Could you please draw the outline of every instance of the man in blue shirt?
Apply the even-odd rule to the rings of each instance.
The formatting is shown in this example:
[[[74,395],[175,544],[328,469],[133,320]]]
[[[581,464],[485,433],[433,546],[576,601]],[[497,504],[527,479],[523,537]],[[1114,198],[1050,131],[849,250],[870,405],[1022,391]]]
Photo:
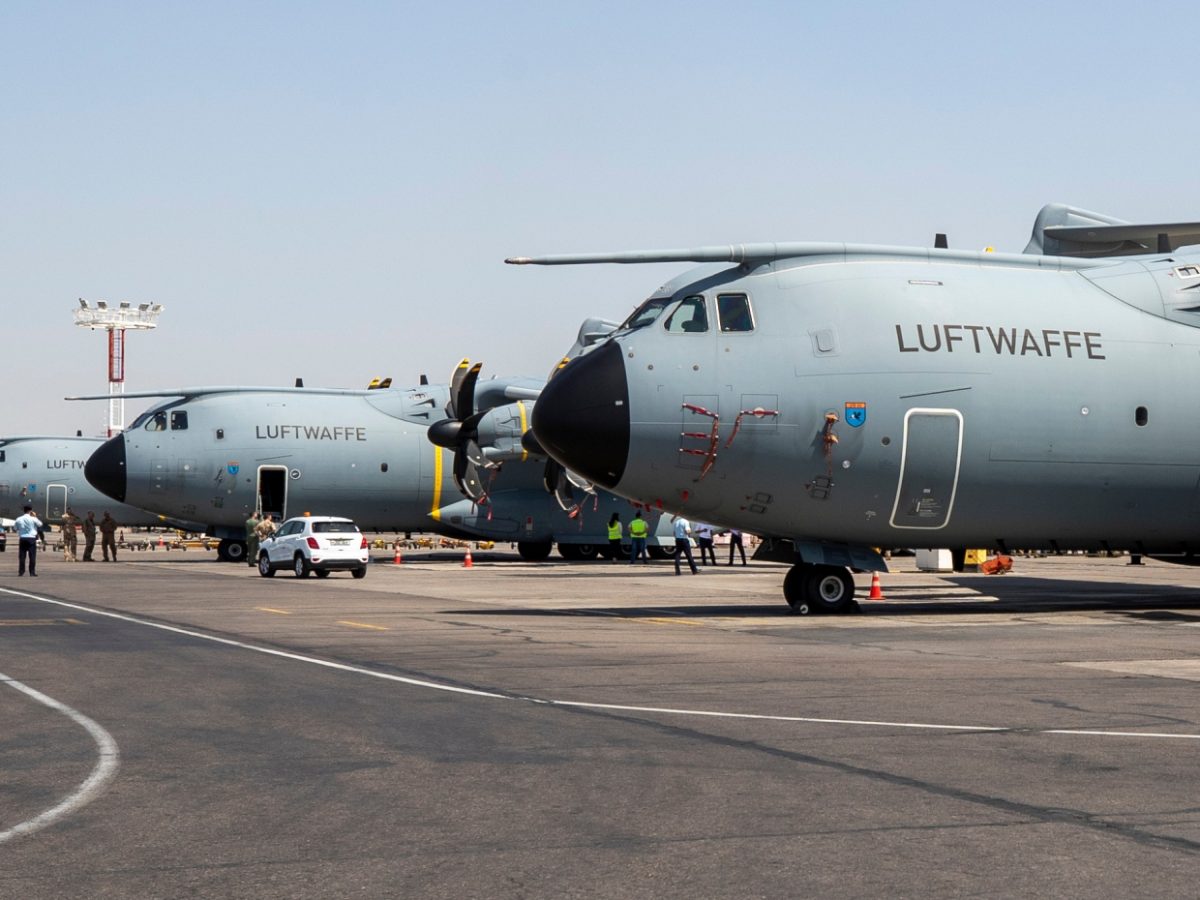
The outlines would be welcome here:
[[[19,539],[19,576],[24,576],[27,557],[30,576],[37,577],[36,564],[38,534],[42,524],[33,512],[32,505],[26,504],[23,508],[23,515],[15,520],[14,527]]]
[[[690,525],[687,519],[682,516],[676,516],[674,522],[674,533],[676,548],[675,557],[675,575],[681,575],[680,555],[686,555],[692,574],[700,574],[694,560],[689,539]]]

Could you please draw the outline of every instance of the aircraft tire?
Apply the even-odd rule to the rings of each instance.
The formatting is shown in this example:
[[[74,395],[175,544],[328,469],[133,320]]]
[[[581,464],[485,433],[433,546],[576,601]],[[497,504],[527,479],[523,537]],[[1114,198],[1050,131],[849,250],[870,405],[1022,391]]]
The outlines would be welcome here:
[[[647,546],[647,552],[651,560],[666,560],[673,559],[674,554],[672,550],[659,546]]]
[[[245,562],[247,551],[247,546],[245,542],[241,540],[229,539],[222,539],[218,545],[218,560],[224,562]]]
[[[584,558],[580,551],[580,545],[558,543],[558,550],[559,554],[564,560],[571,561],[579,561]]]
[[[821,565],[809,567],[804,582],[804,591],[807,596],[807,600],[818,612],[836,614],[847,612],[853,605],[854,582],[848,570],[843,567]]]
[[[792,612],[797,615],[811,615],[816,611],[808,600],[805,587],[809,566],[798,564],[788,570],[783,583],[783,590],[784,596]]]
[[[518,542],[517,546],[520,557],[527,561],[545,561],[549,556],[553,546],[551,542]]]
[[[308,562],[302,554],[297,554],[294,559],[293,566],[293,572],[297,578],[307,578],[311,573],[311,567]]]
[[[261,577],[273,577],[275,571],[271,566],[267,554],[265,553],[260,555],[258,562],[258,571]]]
[[[581,544],[576,546],[579,555],[579,559],[587,561],[592,561],[596,559],[600,556],[601,550],[599,546],[591,544]]]

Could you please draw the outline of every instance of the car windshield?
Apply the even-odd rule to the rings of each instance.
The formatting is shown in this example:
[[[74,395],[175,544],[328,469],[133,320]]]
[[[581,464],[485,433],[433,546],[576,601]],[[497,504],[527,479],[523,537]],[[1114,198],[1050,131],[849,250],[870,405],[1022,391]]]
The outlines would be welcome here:
[[[333,521],[331,522],[313,522],[312,527],[313,533],[357,533],[359,528],[352,522],[343,522]]]
[[[673,302],[673,297],[655,297],[647,300],[639,306],[621,326],[618,330],[631,330],[644,327],[654,322],[659,316],[665,307]]]

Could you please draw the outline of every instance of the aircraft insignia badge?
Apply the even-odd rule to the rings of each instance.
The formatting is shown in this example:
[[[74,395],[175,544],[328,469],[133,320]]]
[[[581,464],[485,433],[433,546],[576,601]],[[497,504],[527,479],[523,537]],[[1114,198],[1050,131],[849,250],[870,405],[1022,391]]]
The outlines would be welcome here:
[[[844,421],[848,426],[857,428],[865,424],[867,417],[867,404],[864,402],[853,402],[847,401],[844,406]]]
[[[228,472],[231,476],[237,474],[239,470],[239,464],[236,462],[229,462],[226,467]]]

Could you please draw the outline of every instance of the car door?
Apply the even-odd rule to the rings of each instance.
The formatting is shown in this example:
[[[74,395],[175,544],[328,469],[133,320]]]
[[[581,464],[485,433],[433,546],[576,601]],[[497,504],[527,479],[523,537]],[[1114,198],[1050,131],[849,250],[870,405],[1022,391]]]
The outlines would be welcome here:
[[[285,563],[291,559],[290,543],[291,537],[297,530],[301,523],[294,521],[285,522],[269,542],[268,556],[273,564]]]

